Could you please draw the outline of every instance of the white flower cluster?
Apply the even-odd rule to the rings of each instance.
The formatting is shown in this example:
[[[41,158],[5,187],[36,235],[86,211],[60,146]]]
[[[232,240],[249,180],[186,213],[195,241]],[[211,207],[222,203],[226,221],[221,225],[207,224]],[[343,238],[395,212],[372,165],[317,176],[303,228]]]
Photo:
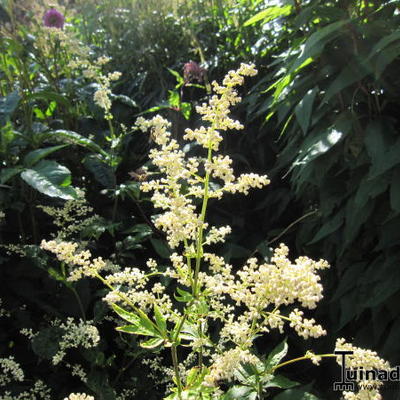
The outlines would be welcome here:
[[[16,381],[22,382],[24,379],[24,373],[19,364],[15,361],[13,356],[6,358],[0,358],[0,367],[1,371],[0,378],[0,386],[4,386],[11,382]]]
[[[210,386],[218,386],[218,382],[225,381],[230,381],[234,378],[235,372],[242,364],[252,364],[256,365],[260,363],[260,360],[248,350],[244,350],[238,347],[227,351],[221,354],[215,355],[212,357],[213,361],[212,365],[210,369],[210,373],[205,377],[205,383]]]
[[[93,208],[89,206],[84,196],[84,193],[80,193],[82,194],[76,199],[69,200],[65,201],[62,207],[41,206],[41,205],[37,206],[53,219],[53,222],[59,229],[56,235],[57,239],[65,240],[72,235],[81,231],[99,217],[93,213]]]
[[[237,121],[232,120],[229,116],[231,106],[236,104],[241,100],[234,88],[243,83],[244,77],[254,75],[256,71],[253,65],[244,64],[236,71],[230,71],[221,86],[214,81],[213,85],[215,93],[208,103],[196,108],[206,125],[194,130],[187,129],[184,138],[196,142],[208,150],[208,156],[206,160],[190,157],[186,158],[184,152],[180,149],[176,140],[171,138],[171,134],[168,130],[170,123],[159,115],[150,120],[139,117],[136,122],[136,128],[144,132],[151,131],[151,137],[159,147],[151,149],[149,157],[163,175],[159,178],[141,183],[141,189],[145,192],[153,192],[152,201],[156,207],[165,211],[154,221],[157,227],[166,232],[169,244],[173,249],[183,242],[195,241],[198,236],[206,227],[201,215],[196,206],[196,198],[221,198],[224,193],[234,193],[238,192],[248,194],[250,188],[260,188],[270,183],[268,178],[253,173],[249,174],[243,174],[236,178],[231,167],[232,161],[228,156],[217,155],[213,156],[212,152],[218,150],[222,137],[220,131],[225,131],[229,129],[243,129],[242,125]],[[214,243],[222,240],[227,233],[229,228],[218,229],[210,227],[209,237],[204,244]],[[214,179],[223,183],[212,190],[210,184]],[[201,171],[205,170],[205,176]]]
[[[83,75],[88,79],[93,80],[98,83],[99,87],[94,94],[94,102],[105,111],[105,115],[106,119],[112,119],[111,109],[112,103],[110,98],[112,93],[110,88],[112,81],[115,81],[119,79],[122,73],[115,71],[104,75],[101,71],[101,67],[107,63],[111,60],[109,57],[102,56],[97,59],[94,63],[88,63],[82,66],[87,68],[83,70]]]
[[[66,363],[66,367],[70,368],[71,370],[71,375],[79,377],[82,382],[87,383],[87,375],[82,365],[78,364],[72,364]]]
[[[51,390],[42,380],[37,380],[32,387],[28,390],[22,392],[17,395],[12,393],[9,391],[5,391],[3,396],[0,396],[0,400],[51,400]]]
[[[82,393],[72,393],[67,397],[63,399],[66,400],[94,400],[96,399],[92,396]]]
[[[100,271],[109,269],[114,267],[109,265],[100,257],[91,259],[91,254],[88,250],[77,252],[78,244],[69,242],[60,242],[53,240],[50,241],[42,240],[40,247],[57,255],[58,260],[64,262],[70,266],[75,266],[75,268],[71,268],[70,274],[67,280],[71,281],[76,281],[85,276],[96,277]]]
[[[56,365],[61,362],[66,354],[67,349],[80,347],[87,348],[96,347],[100,340],[99,332],[95,326],[89,321],[85,322],[81,320],[76,323],[73,318],[69,318],[63,323],[55,322],[56,326],[64,330],[62,337],[59,343],[59,349],[52,359],[52,363]]]

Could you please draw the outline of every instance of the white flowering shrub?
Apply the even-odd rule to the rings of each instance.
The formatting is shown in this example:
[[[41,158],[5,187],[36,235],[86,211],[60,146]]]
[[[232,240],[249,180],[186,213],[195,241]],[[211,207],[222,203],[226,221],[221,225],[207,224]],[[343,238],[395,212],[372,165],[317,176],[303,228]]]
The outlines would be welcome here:
[[[210,250],[210,246],[224,241],[231,231],[229,226],[211,226],[207,221],[207,210],[210,200],[219,200],[226,194],[238,193],[247,195],[252,188],[262,188],[269,184],[267,176],[250,173],[235,176],[230,156],[218,154],[224,131],[243,129],[241,123],[231,118],[229,109],[240,102],[237,87],[243,84],[244,77],[256,75],[255,66],[242,64],[238,70],[229,72],[221,84],[212,83],[214,93],[208,103],[196,108],[205,124],[197,129],[187,129],[184,138],[201,146],[205,153],[205,157],[188,157],[169,132],[170,123],[159,115],[148,121],[140,117],[135,125],[138,130],[149,132],[156,146],[150,152],[150,159],[158,171],[154,179],[142,181],[141,190],[150,193],[155,207],[163,211],[154,221],[156,227],[164,232],[170,247],[174,250],[167,268],[163,268],[153,259],[148,260],[146,269],[126,268],[114,272],[103,258],[93,258],[88,250],[80,249],[78,244],[55,240],[42,242],[42,248],[53,252],[58,259],[69,266],[69,281],[75,281],[84,277],[99,278],[110,290],[104,299],[126,323],[116,329],[142,338],[141,346],[150,350],[170,349],[171,357],[170,392],[165,399],[263,399],[269,387],[287,388],[296,384],[276,374],[278,369],[293,362],[307,359],[317,364],[325,357],[335,357],[334,354],[317,355],[311,351],[293,360],[281,362],[288,350],[284,341],[267,358],[257,355],[254,348],[255,339],[275,329],[283,334],[285,328],[291,328],[302,338],[317,338],[327,333],[316,321],[305,317],[305,311],[314,309],[323,296],[319,272],[329,267],[325,260],[314,261],[304,256],[290,261],[288,248],[282,244],[274,250],[272,258],[268,261],[251,258],[236,272],[223,258]],[[167,287],[165,281],[175,282]]]

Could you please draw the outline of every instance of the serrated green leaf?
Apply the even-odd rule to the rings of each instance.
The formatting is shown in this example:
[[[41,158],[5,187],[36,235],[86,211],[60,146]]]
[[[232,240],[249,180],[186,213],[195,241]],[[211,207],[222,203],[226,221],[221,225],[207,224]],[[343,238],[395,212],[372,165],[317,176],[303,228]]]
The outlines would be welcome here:
[[[178,287],[177,286],[177,291],[179,295],[174,294],[174,296],[177,301],[184,302],[188,302],[192,300],[193,299],[193,295],[191,293],[184,290]]]
[[[77,195],[74,189],[70,187],[71,179],[70,171],[66,167],[61,165],[54,161],[42,160],[40,162],[31,168],[26,170],[21,173],[21,178],[28,184],[40,192],[51,197],[56,197],[68,200],[75,199]]]
[[[166,320],[162,314],[159,308],[155,303],[154,305],[154,314],[156,323],[161,333],[165,338],[167,334],[167,325]]]
[[[156,348],[160,346],[164,343],[164,339],[162,338],[152,338],[148,340],[140,343],[140,346],[144,348],[151,349],[152,349]]]
[[[288,350],[288,346],[286,340],[287,339],[285,339],[271,351],[264,363],[265,369],[269,370],[278,365],[281,360],[286,356]]]
[[[125,310],[116,304],[112,304],[112,307],[115,312],[123,319],[128,322],[135,325],[139,323],[140,319],[140,317],[136,314]]]
[[[64,144],[66,145],[61,145],[53,146],[45,148],[34,150],[28,153],[24,158],[24,165],[28,167],[30,167],[35,164],[42,159],[55,152],[69,145]]]

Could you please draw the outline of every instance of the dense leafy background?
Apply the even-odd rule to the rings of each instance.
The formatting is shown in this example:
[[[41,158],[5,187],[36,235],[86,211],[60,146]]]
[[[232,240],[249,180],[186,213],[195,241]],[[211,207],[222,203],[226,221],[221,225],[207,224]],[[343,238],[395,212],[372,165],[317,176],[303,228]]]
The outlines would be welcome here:
[[[196,124],[197,118],[193,113],[184,117],[173,102],[177,75],[169,70],[182,74],[183,63],[192,60],[204,63],[209,81],[221,78],[226,71],[244,61],[255,61],[260,74],[246,84],[243,103],[234,112],[245,124],[247,133],[228,136],[224,151],[233,157],[236,169],[269,174],[273,183],[266,189],[247,198],[234,197],[211,205],[210,219],[218,223],[232,225],[234,233],[220,251],[237,267],[250,255],[268,256],[270,247],[284,240],[296,253],[329,260],[333,268],[322,277],[326,295],[317,315],[329,331],[326,340],[306,344],[289,337],[294,355],[311,346],[324,350],[331,349],[336,337],[344,336],[358,345],[374,349],[394,364],[399,363],[400,233],[400,200],[399,73],[400,40],[399,1],[316,0],[271,2],[249,1],[105,1],[65,2],[70,30],[89,47],[93,57],[105,54],[112,58],[109,69],[124,73],[114,87],[113,111],[115,127],[122,123],[130,127],[138,114],[155,106],[175,123],[174,133],[179,139],[185,126]],[[164,388],[149,383],[148,370],[139,363],[143,351],[132,340],[115,333],[101,300],[102,290],[94,282],[82,282],[74,288],[76,294],[57,273],[59,267],[38,249],[39,242],[57,229],[38,205],[62,206],[66,200],[76,196],[76,188],[85,189],[89,204],[98,216],[71,238],[88,241],[89,249],[122,265],[141,265],[148,256],[166,257],[169,252],[162,235],[153,228],[150,216],[156,212],[143,196],[131,174],[146,163],[149,139],[135,132],[117,128],[118,140],[110,143],[108,127],[92,99],[93,85],[78,75],[68,77],[51,59],[42,61],[34,49],[35,31],[27,28],[39,11],[24,3],[2,2],[0,11],[1,25],[12,24],[12,34],[2,36],[0,43],[0,101],[1,157],[0,207],[7,216],[0,223],[1,243],[23,245],[24,256],[3,250],[0,271],[2,305],[11,315],[2,319],[6,328],[0,332],[1,357],[12,353],[20,360],[30,379],[41,377],[52,384],[57,399],[80,387],[102,399],[112,399],[124,388],[136,388],[138,398],[160,399]],[[53,368],[48,361],[52,346],[57,346],[57,334],[48,330],[50,319],[82,316],[75,295],[81,298],[85,316],[95,320],[104,334],[99,349],[68,354],[72,361],[82,363],[90,376],[86,387],[63,368]],[[330,385],[338,369],[329,363],[321,374],[312,367],[291,368],[288,373],[304,383],[314,382],[307,389],[320,398],[337,398]],[[182,92],[184,102],[194,104],[208,96],[205,89],[186,87]],[[33,345],[18,332],[25,327],[42,332]],[[292,389],[276,397],[303,398],[300,390]],[[259,342],[260,350],[272,349],[272,343]]]

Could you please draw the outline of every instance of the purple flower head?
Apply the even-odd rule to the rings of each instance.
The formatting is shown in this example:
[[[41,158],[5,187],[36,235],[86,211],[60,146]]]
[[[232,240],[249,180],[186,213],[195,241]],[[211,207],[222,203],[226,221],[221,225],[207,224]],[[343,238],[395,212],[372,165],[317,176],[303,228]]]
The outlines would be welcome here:
[[[200,82],[204,79],[204,75],[206,71],[205,69],[199,66],[199,64],[193,61],[184,64],[183,70],[184,76],[184,81],[187,83],[196,80]]]
[[[64,17],[62,13],[61,13],[57,10],[53,8],[52,8],[46,12],[43,17],[43,22],[46,27],[52,27],[62,29],[64,25]]]

